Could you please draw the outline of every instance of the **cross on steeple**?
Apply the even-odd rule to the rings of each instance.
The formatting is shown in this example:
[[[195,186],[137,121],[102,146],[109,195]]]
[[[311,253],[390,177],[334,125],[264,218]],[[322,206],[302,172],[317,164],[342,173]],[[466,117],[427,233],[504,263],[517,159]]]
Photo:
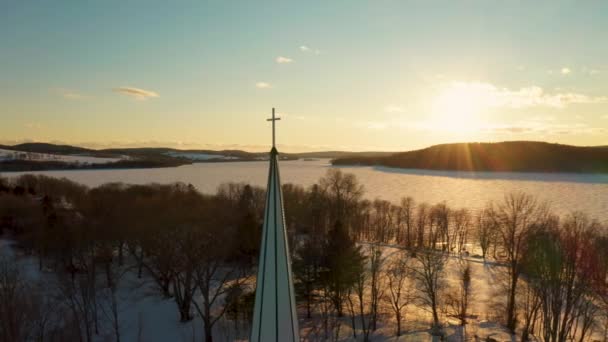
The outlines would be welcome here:
[[[268,184],[266,194],[264,221],[261,234],[258,270],[256,280],[256,289],[252,323],[249,342],[300,342],[292,269],[288,237],[286,226],[284,204],[279,172],[279,156],[275,146],[275,122],[280,119],[275,116],[275,109],[272,108],[272,117],[266,121],[272,121],[273,137],[273,146],[269,154]]]
[[[272,121],[272,146],[274,149],[275,145],[275,121],[282,119],[280,118],[276,118],[275,115],[275,108],[272,108],[272,118],[267,119],[267,121]]]

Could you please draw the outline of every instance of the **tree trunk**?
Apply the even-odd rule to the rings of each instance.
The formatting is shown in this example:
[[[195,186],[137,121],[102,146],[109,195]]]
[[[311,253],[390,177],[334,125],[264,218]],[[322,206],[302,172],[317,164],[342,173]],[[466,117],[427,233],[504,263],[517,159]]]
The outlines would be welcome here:
[[[401,336],[401,313],[398,311],[396,314],[396,319],[397,323],[396,334],[397,336]]]
[[[111,262],[106,262],[105,265],[106,281],[108,289],[113,287],[113,283],[111,267]]]
[[[351,324],[353,332],[353,337],[355,341],[357,339],[356,326],[356,317],[355,312],[354,305],[350,296],[350,293],[347,299],[349,301],[348,302],[351,319]]]
[[[212,342],[213,340],[212,331],[212,327],[210,315],[210,305],[207,300],[207,298],[205,298],[205,305],[204,309],[205,315],[203,318],[205,341],[206,342]]]
[[[184,303],[180,303],[179,307],[180,317],[180,322],[187,322],[191,320],[192,318],[191,314],[190,313],[190,307],[189,302],[182,302]]]
[[[433,321],[432,334],[437,336],[440,332],[440,326],[437,308],[437,304],[436,299],[433,294],[433,298],[431,299],[432,309]]]
[[[305,285],[307,286],[306,304],[307,316],[306,316],[309,320],[311,317],[311,303],[312,299],[310,286],[309,284]]]
[[[124,262],[123,247],[124,242],[122,241],[120,241],[118,247],[118,260],[119,266],[123,266]]]
[[[143,271],[143,263],[144,253],[143,248],[140,247],[140,255],[138,259],[139,259],[138,264],[138,279],[141,279]]]
[[[515,309],[515,299],[516,293],[517,275],[512,275],[511,282],[508,295],[507,308],[507,328],[514,334],[516,326]]]

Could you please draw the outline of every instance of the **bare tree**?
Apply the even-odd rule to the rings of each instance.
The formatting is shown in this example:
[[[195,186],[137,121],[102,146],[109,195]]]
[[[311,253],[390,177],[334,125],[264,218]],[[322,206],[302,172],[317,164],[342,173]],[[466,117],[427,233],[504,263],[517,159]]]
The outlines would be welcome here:
[[[349,229],[351,228],[352,212],[363,193],[363,186],[359,184],[354,174],[348,173],[344,173],[339,169],[327,169],[326,175],[319,180],[319,185],[323,192],[328,196],[330,209],[333,222],[340,221]]]
[[[495,226],[496,222],[494,219],[494,215],[492,207],[488,207],[478,213],[476,223],[476,235],[477,241],[482,251],[482,256],[485,262],[488,252],[491,246],[495,241],[497,230]]]
[[[365,295],[369,280],[369,276],[366,272],[361,272],[358,276],[354,288],[358,301],[358,312],[363,338],[365,342],[369,341],[371,329],[370,328],[370,320],[366,318],[369,314],[368,306],[366,305],[367,299]]]
[[[402,240],[407,248],[412,248],[413,244],[414,216],[414,211],[415,205],[414,200],[410,197],[405,197],[401,199],[400,206],[400,219],[403,223],[405,229],[404,235]]]
[[[493,217],[497,228],[501,246],[504,253],[504,260],[506,264],[507,276],[506,327],[514,333],[516,325],[516,297],[518,281],[522,271],[522,260],[526,245],[527,238],[530,231],[536,222],[545,214],[544,207],[538,205],[536,200],[532,196],[522,193],[513,193],[506,195],[502,203],[498,204],[493,212]]]
[[[196,225],[182,226],[175,230],[174,240],[177,246],[176,251],[177,256],[175,265],[173,266],[174,274],[172,277],[173,281],[173,291],[174,299],[178,307],[181,322],[185,322],[192,319],[191,311],[190,309],[196,287],[195,272],[198,263],[197,256],[201,253],[196,249],[200,248],[197,238],[199,238]]]
[[[459,261],[458,276],[458,282],[457,287],[454,292],[447,295],[447,303],[453,315],[458,318],[463,329],[462,341],[466,341],[466,330],[467,318],[469,314],[469,306],[472,299],[472,287],[471,283],[472,279],[472,271],[469,262],[466,260],[462,259]]]
[[[431,222],[428,239],[428,246],[433,249],[437,249],[437,244],[441,243],[441,249],[445,251],[449,251],[449,247],[452,243],[449,232],[451,213],[452,211],[444,201],[435,205],[431,208],[430,215]]]
[[[442,330],[439,318],[439,311],[441,303],[441,299],[445,288],[445,266],[448,257],[447,254],[441,251],[427,250],[418,250],[415,255],[418,265],[412,268],[412,274],[417,283],[420,293],[418,297],[422,305],[428,308],[431,313],[433,318],[432,331],[433,335],[440,335]]]
[[[114,336],[114,340],[117,342],[121,342],[121,336],[120,332],[121,326],[120,311],[120,302],[122,298],[119,298],[118,293],[118,287],[126,274],[131,270],[127,267],[113,267],[111,278],[113,279],[112,283],[106,288],[101,291],[101,299],[100,304],[101,310],[112,329]]]
[[[416,221],[415,220],[416,230],[416,248],[424,248],[425,244],[424,245],[426,231],[428,227],[429,221],[429,205],[426,203],[422,203],[417,206]]]
[[[29,287],[18,268],[15,264],[15,260],[2,257],[0,260],[0,342],[25,341],[32,339],[43,338],[47,322],[46,318],[41,311],[40,299],[37,293],[33,293],[33,288]]]
[[[449,246],[449,250],[452,251],[456,248],[456,252],[460,254],[464,251],[464,247],[467,242],[470,228],[471,220],[471,216],[469,210],[465,208],[461,208],[452,212],[452,226],[450,230],[450,239],[451,245]]]
[[[377,328],[379,305],[380,300],[383,296],[385,289],[384,276],[384,266],[386,259],[383,255],[382,249],[375,245],[369,245],[368,254],[370,281],[370,301],[371,315],[370,319],[371,329],[374,332]]]
[[[540,298],[536,292],[535,285],[531,284],[529,278],[518,287],[518,307],[523,316],[523,320],[521,338],[523,342],[529,341],[530,336],[534,334],[541,304]]]
[[[392,234],[391,230],[393,222],[393,215],[392,206],[390,202],[383,200],[377,199],[373,201],[372,206],[374,210],[372,218],[372,224],[373,232],[372,241],[377,242],[387,243],[392,238]]]
[[[65,274],[58,274],[58,296],[67,309],[73,324],[73,331],[77,332],[79,339],[89,342],[93,340],[93,336],[95,333],[97,302],[98,289],[89,271],[85,271],[84,274],[80,274],[70,277]]]
[[[541,304],[540,309],[540,314],[542,325],[542,337],[544,341],[551,342],[565,341],[578,335],[580,339],[584,340],[589,331],[595,312],[595,306],[590,299],[593,294],[593,282],[598,270],[597,264],[598,259],[596,254],[593,250],[598,225],[588,220],[585,215],[578,213],[567,216],[561,228],[556,218],[537,224],[535,231],[530,235],[525,256],[524,270],[530,278]]]
[[[234,247],[231,243],[236,243],[233,230],[225,228],[230,221],[228,206],[221,200],[207,202],[201,209],[199,226],[192,239],[195,245],[189,254],[192,258],[191,262],[194,267],[193,278],[194,283],[200,294],[200,300],[194,297],[191,298],[193,304],[202,319],[205,342],[213,342],[213,327],[224,314],[229,307],[225,305],[218,307],[220,300],[235,286],[240,286],[246,283],[250,274],[242,264],[230,259],[234,255]]]
[[[412,299],[412,291],[413,293],[412,283],[409,278],[411,265],[411,260],[409,252],[402,250],[394,254],[386,272],[388,287],[388,294],[384,296],[385,301],[389,304],[395,316],[396,326],[396,335],[400,337],[402,330],[402,322],[406,317],[406,308],[410,303]]]

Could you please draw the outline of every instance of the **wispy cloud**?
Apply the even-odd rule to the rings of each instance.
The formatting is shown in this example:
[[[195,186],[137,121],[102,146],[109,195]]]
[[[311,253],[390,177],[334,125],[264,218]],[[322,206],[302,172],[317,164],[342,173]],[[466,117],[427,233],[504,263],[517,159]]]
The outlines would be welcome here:
[[[603,115],[602,118],[604,119],[608,119],[608,113],[607,115]]]
[[[314,49],[306,45],[301,45],[299,48],[302,52],[307,53],[316,54],[314,55],[318,55],[322,52],[320,50],[316,49]]]
[[[295,61],[291,58],[282,56],[278,56],[275,60],[277,64],[286,64],[294,62]]]
[[[481,128],[480,132],[496,135],[506,134],[513,135],[573,135],[582,134],[586,135],[601,134],[605,133],[606,129],[599,127],[593,127],[583,123],[563,123],[559,124],[553,123],[545,123],[530,121],[523,121],[516,124],[498,124],[488,125]]]
[[[593,126],[580,122],[570,122],[556,121],[553,117],[540,116],[513,122],[474,122],[468,123],[461,128],[472,135],[478,134],[494,136],[513,135],[518,135],[524,138],[532,136],[581,135],[595,135],[608,133],[608,129],[603,127]],[[353,127],[363,128],[371,130],[401,129],[424,132],[439,133],[454,133],[454,124],[431,120],[413,121],[402,118],[393,118],[391,119],[371,121],[362,120],[353,122]]]
[[[83,99],[87,98],[87,96],[78,93],[72,92],[66,92],[62,94],[64,98],[76,100]]]
[[[571,73],[571,69],[567,67],[562,67],[564,68],[561,68],[560,72],[562,73],[560,74],[567,75]]]
[[[452,97],[457,97],[462,96],[471,101],[474,101],[476,106],[484,108],[511,108],[544,107],[563,108],[571,104],[584,104],[603,103],[608,101],[608,97],[602,96],[598,97],[574,92],[552,93],[545,92],[540,86],[529,86],[518,89],[500,88],[490,83],[476,82],[453,82],[446,87],[442,92]]]
[[[272,87],[273,86],[269,83],[265,82],[257,82],[255,85],[256,88],[261,89],[268,89]]]
[[[150,98],[159,97],[159,94],[153,91],[132,87],[124,86],[122,87],[114,88],[113,91],[118,93],[132,97],[138,100],[145,100]]]
[[[82,94],[76,91],[64,88],[54,88],[50,90],[56,94],[66,99],[71,100],[79,100],[89,98],[89,96],[85,95]]]
[[[583,67],[581,70],[582,73],[587,75],[594,76],[600,73],[600,70],[598,69],[586,67]]]

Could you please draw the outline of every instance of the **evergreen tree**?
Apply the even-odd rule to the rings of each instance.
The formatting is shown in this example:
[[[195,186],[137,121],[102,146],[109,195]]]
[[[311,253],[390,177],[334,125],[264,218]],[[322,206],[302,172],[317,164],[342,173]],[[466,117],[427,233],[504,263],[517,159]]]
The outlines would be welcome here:
[[[299,300],[305,301],[307,312],[307,318],[311,318],[312,305],[315,299],[315,292],[320,288],[321,265],[323,249],[312,239],[308,238],[301,247],[297,249],[295,257],[293,261],[293,267],[295,282],[294,287]]]
[[[328,291],[330,299],[339,317],[343,317],[343,304],[349,291],[356,283],[359,275],[364,271],[365,257],[361,250],[361,247],[356,245],[349,235],[345,227],[338,221],[329,233],[325,254],[325,269],[322,276],[326,291]]]

